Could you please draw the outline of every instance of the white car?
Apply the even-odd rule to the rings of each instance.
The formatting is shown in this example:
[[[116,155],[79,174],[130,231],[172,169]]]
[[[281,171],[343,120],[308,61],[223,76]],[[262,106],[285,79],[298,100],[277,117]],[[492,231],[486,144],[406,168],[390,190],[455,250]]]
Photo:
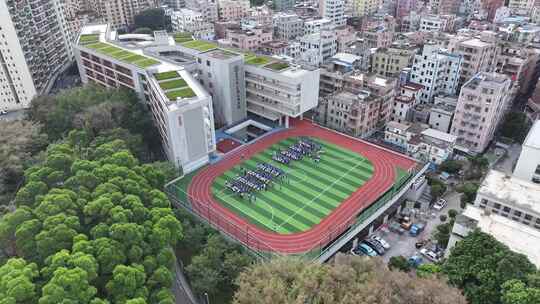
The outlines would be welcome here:
[[[385,240],[379,236],[375,235],[372,235],[370,238],[378,243],[386,250],[390,248],[391,247],[389,243]]]
[[[4,115],[8,113],[6,110],[0,110],[0,115]]]
[[[434,209],[438,211],[442,210],[447,204],[446,200],[445,200],[441,198],[441,199],[438,200],[433,206]]]
[[[429,260],[433,262],[438,262],[439,260],[437,254],[432,251],[425,248],[422,248],[419,252]]]

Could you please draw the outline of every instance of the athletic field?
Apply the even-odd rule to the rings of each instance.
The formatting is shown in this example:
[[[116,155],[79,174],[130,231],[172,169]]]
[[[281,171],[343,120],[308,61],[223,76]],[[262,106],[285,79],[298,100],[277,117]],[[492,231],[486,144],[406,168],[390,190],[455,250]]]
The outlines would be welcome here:
[[[301,160],[292,162],[288,165],[284,165],[272,160],[272,155],[274,151],[287,148],[297,142],[298,138],[287,138],[276,143],[261,152],[242,162],[215,179],[212,185],[212,191],[214,198],[231,211],[259,227],[282,234],[302,232],[310,229],[328,215],[343,201],[373,176],[373,167],[370,161],[359,154],[317,138],[310,138],[322,146],[321,160],[317,163],[309,157],[305,157]],[[284,181],[276,181],[269,190],[254,192],[256,198],[253,202],[246,198],[242,198],[225,187],[226,181],[230,181],[242,172],[242,168],[255,171],[257,163],[265,162],[281,168],[286,172]]]

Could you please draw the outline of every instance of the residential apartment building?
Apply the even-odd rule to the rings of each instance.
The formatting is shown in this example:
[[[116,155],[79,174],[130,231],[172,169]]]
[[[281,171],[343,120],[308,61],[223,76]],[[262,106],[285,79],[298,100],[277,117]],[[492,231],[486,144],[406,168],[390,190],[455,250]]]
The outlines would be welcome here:
[[[372,94],[368,90],[357,93],[353,93],[348,91],[342,91],[322,98],[322,103],[326,105],[326,120],[325,125],[330,128],[349,134],[356,137],[367,137],[377,130],[380,120],[380,114],[382,103],[381,97]]]
[[[304,30],[303,35],[307,35],[315,33],[319,33],[322,31],[329,31],[333,29],[334,27],[332,20],[324,18],[320,18],[322,19],[316,19],[308,20],[304,21]]]
[[[48,0],[34,3],[26,2],[0,1],[0,110],[15,110],[29,107],[31,99],[38,94],[44,94],[49,91],[56,78],[72,61],[74,57],[72,44],[75,36],[70,32],[62,2],[55,0]]]
[[[218,0],[218,11],[219,19],[223,21],[236,21],[248,16],[249,16],[250,4],[249,0]]]
[[[394,97],[392,111],[390,115],[390,121],[396,121],[399,123],[407,121],[411,121],[411,109],[415,107],[420,101],[419,95],[424,86],[413,83],[405,83],[399,87],[399,93]]]
[[[214,27],[212,23],[206,21],[202,13],[188,9],[180,9],[172,12],[170,16],[171,20],[171,24],[173,31],[178,32],[184,32],[191,33],[195,38],[199,39],[210,40],[214,40],[215,34]]]
[[[380,6],[382,2],[382,0],[353,0],[353,16],[357,16],[359,17],[372,15],[372,14],[376,13]]]
[[[444,31],[447,27],[447,19],[439,17],[441,16],[439,15],[425,15],[420,18],[419,29],[420,31],[427,32],[435,32]]]
[[[218,0],[185,0],[185,8],[200,12],[203,16],[204,20],[208,22],[214,22],[218,21],[219,16],[218,9]]]
[[[294,0],[272,0],[273,5],[275,10],[278,11],[284,11],[291,10],[294,8],[295,2]]]
[[[167,155],[168,159],[181,169],[184,173],[188,173],[209,162],[209,154],[215,151],[215,140],[212,98],[201,85],[181,64],[174,64],[146,54],[143,48],[126,47],[118,41],[114,40],[109,27],[105,24],[86,26],[82,29],[75,48],[75,56],[81,77],[82,83],[94,83],[105,87],[116,88],[125,88],[133,91],[147,104],[151,111],[162,141],[163,148]],[[169,51],[172,46],[167,45],[159,46],[165,51]]]
[[[491,235],[496,239],[509,247],[513,251],[524,254],[536,265],[540,267],[540,199],[540,185],[519,179],[495,170],[490,170],[480,185],[473,205],[468,205],[462,214],[457,217],[449,241],[448,250],[475,229]]]
[[[274,15],[273,19],[274,37],[278,39],[288,40],[292,40],[304,34],[304,23],[303,19],[296,14],[292,13],[285,13],[281,12]]]
[[[314,66],[318,66],[328,59],[335,55],[337,52],[337,41],[335,33],[332,31],[322,31],[322,32],[310,34],[300,37],[301,57],[302,61],[303,61]]]
[[[435,96],[440,94],[449,95],[454,95],[457,91],[461,69],[462,61],[462,56],[450,53],[447,50],[439,48],[437,44],[429,42],[423,45],[422,53],[414,55],[414,60],[411,73],[411,82],[417,83],[423,86],[422,92],[419,97],[422,103],[432,103]]]
[[[452,124],[451,134],[458,136],[457,144],[462,147],[468,152],[474,154],[481,153],[486,149],[493,138],[498,125],[505,113],[508,106],[510,97],[511,80],[506,76],[501,74],[481,72],[477,74],[464,84],[461,90]]]
[[[459,86],[463,84],[479,72],[493,71],[497,54],[497,47],[496,42],[487,37],[485,38],[482,37],[478,38],[473,38],[457,41],[456,50],[450,52],[462,55],[463,61],[461,67]]]
[[[174,11],[174,10],[178,10],[184,7],[185,7],[185,1],[183,0],[161,0],[161,4],[166,6]]]
[[[256,51],[262,44],[273,40],[272,33],[271,31],[264,28],[255,28],[250,30],[229,30],[227,33],[228,40],[230,40],[232,47],[238,49]]]
[[[513,173],[515,177],[532,183],[540,184],[540,120],[537,120],[533,125],[528,134],[522,146],[521,153]]]
[[[445,96],[436,96],[434,104],[430,107],[430,111],[428,123],[431,129],[432,128],[449,134],[454,114],[457,104],[457,97]]]
[[[507,75],[513,80],[513,92],[517,93],[518,91],[522,94],[527,94],[535,83],[533,77],[537,76],[538,69],[538,65],[540,61],[540,49],[526,47],[522,44],[504,42],[500,43],[494,71],[498,73]]]
[[[370,48],[386,48],[391,46],[394,38],[394,33],[393,29],[388,28],[384,26],[378,26],[376,27],[367,29],[367,30],[361,33],[363,39],[365,44]]]
[[[535,2],[534,0],[508,0],[508,4],[507,5],[510,10],[517,14],[529,14],[534,6]]]
[[[344,13],[345,11],[345,0],[319,0],[319,13],[321,17],[327,19],[331,20],[332,24],[337,27],[346,25],[346,21]]]
[[[411,65],[413,61],[414,55],[417,51],[416,47],[408,44],[404,44],[394,43],[391,47],[378,49],[376,53],[373,56],[372,65],[372,71],[378,75],[389,77],[398,77],[403,69]]]
[[[447,14],[456,14],[458,11],[460,5],[460,1],[458,0],[429,0],[429,7],[431,8],[432,12],[440,15]]]
[[[102,18],[106,22],[111,25],[111,27],[115,29],[122,28],[126,28],[134,24],[134,16],[135,16],[144,10],[157,7],[156,1],[152,0],[89,0],[91,9],[96,12],[98,16]]]
[[[409,15],[411,11],[414,11],[416,7],[416,0],[397,0],[396,3],[396,11],[395,16],[397,19],[401,19],[404,17]]]

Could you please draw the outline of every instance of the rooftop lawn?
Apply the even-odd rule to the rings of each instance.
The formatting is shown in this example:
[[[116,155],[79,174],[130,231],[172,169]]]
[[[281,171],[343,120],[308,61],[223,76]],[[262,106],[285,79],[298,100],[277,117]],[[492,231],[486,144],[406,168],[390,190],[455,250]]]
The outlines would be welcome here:
[[[217,44],[211,42],[199,40],[193,40],[187,42],[181,43],[182,46],[200,51],[202,52],[217,48]]]
[[[86,44],[85,47],[92,49],[100,53],[121,61],[138,66],[142,68],[145,68],[159,63],[159,61],[125,50],[107,43],[98,42],[96,43]]]
[[[173,80],[162,82],[159,83],[160,87],[164,90],[167,90],[181,88],[186,87],[187,85],[186,81],[182,79],[177,79]]]
[[[88,44],[99,42],[99,34],[84,34],[79,36],[79,44],[85,45]]]
[[[250,55],[246,55],[245,60],[246,64],[248,64],[257,66],[261,66],[266,64],[270,62],[271,61],[270,58],[263,56]]]
[[[186,42],[194,40],[191,33],[177,33],[173,36],[176,43],[181,43],[179,44]]]
[[[183,98],[188,98],[196,96],[196,95],[191,88],[187,87],[186,88],[169,92],[166,93],[166,95],[171,101],[175,101],[178,97]]]
[[[274,62],[272,63],[265,66],[265,67],[276,71],[280,71],[285,69],[289,67],[289,64],[284,62]]]
[[[179,75],[177,71],[170,71],[166,72],[158,73],[154,74],[154,76],[158,81],[170,79],[179,77]]]

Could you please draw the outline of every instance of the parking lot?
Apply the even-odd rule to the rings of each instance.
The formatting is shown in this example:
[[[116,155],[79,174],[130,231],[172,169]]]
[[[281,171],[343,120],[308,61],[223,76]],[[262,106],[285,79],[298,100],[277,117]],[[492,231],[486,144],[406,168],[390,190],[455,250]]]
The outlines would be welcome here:
[[[405,231],[402,235],[388,230],[388,225],[385,225],[378,229],[375,233],[383,238],[390,244],[391,248],[383,255],[383,259],[387,262],[393,256],[403,256],[408,258],[416,254],[420,255],[420,249],[415,247],[416,243],[422,240],[432,239],[432,234],[438,224],[442,224],[440,217],[441,214],[447,214],[449,209],[454,209],[459,212],[461,212],[460,205],[460,194],[453,191],[451,191],[443,197],[447,202],[447,206],[440,211],[430,209],[428,213],[423,215],[413,216],[411,221],[415,222],[423,219],[427,221],[427,224],[424,230],[418,236],[414,237],[409,234],[409,231]]]

